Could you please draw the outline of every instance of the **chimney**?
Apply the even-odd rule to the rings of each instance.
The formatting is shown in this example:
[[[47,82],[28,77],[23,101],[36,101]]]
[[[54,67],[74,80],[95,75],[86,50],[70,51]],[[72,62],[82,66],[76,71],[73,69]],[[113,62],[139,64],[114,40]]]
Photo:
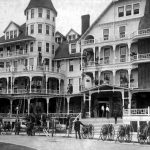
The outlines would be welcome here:
[[[84,34],[89,27],[90,25],[90,15],[88,14],[86,15],[81,16],[82,23],[82,27],[81,30],[83,31],[81,31],[83,36],[83,34]]]

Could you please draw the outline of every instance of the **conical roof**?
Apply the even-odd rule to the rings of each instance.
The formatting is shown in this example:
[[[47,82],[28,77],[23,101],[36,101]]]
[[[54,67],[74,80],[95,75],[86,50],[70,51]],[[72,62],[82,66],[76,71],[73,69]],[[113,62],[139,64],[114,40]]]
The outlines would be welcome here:
[[[50,1],[52,0],[30,0],[30,1],[26,9],[25,10],[25,14],[27,10],[33,8],[39,8],[39,7],[43,8],[47,8],[55,12],[57,16],[57,12],[53,5],[54,4]]]

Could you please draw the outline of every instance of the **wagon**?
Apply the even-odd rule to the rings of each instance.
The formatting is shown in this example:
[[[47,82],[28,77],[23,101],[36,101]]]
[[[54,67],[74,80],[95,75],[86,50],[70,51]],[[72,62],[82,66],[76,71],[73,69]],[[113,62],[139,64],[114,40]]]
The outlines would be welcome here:
[[[143,127],[139,128],[137,132],[137,136],[138,142],[142,144],[143,143],[145,143],[150,144],[150,125],[146,125]]]
[[[93,139],[94,135],[94,126],[91,124],[83,126],[81,131],[81,135],[83,139],[90,138],[88,139]]]
[[[115,135],[115,133],[114,126],[111,124],[104,124],[101,129],[100,132],[99,140],[100,139],[104,141],[105,140],[113,140]]]
[[[127,125],[129,124],[125,125],[120,125],[117,132],[117,136],[116,141],[122,142],[126,141],[124,142],[131,142],[132,140],[133,133],[133,129],[132,125]]]

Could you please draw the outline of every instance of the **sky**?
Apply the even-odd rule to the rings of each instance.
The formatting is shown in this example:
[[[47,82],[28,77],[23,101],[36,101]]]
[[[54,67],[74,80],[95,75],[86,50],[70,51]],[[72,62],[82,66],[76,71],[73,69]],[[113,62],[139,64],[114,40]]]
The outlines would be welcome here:
[[[90,24],[92,24],[96,19],[108,5],[112,0],[52,0],[54,6],[58,13],[56,20],[56,31],[58,31],[60,32],[64,35],[66,35],[69,31],[72,28],[80,34],[81,32],[81,16],[87,14],[91,15],[90,16]],[[10,22],[10,21],[14,21],[16,23],[20,25],[24,23],[25,23],[26,19],[24,13],[24,11],[28,4],[30,0],[0,0],[0,35],[2,35],[4,30]]]

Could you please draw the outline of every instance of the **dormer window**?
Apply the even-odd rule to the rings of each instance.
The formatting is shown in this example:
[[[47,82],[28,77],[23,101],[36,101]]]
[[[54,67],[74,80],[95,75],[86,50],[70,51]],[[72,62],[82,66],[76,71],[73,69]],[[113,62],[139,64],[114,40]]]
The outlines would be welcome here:
[[[50,10],[47,10],[47,19],[50,19]]]
[[[75,33],[73,36],[73,41],[75,38]]]
[[[17,30],[14,30],[14,38],[18,37],[17,36]]]
[[[8,41],[9,37],[9,32],[6,32],[6,38]]]
[[[13,31],[10,31],[10,39],[14,38],[13,37]]]
[[[38,17],[42,18],[43,9],[42,8],[38,8]]]
[[[31,18],[34,18],[34,9],[31,9]]]
[[[71,44],[71,53],[76,53],[76,44]]]

